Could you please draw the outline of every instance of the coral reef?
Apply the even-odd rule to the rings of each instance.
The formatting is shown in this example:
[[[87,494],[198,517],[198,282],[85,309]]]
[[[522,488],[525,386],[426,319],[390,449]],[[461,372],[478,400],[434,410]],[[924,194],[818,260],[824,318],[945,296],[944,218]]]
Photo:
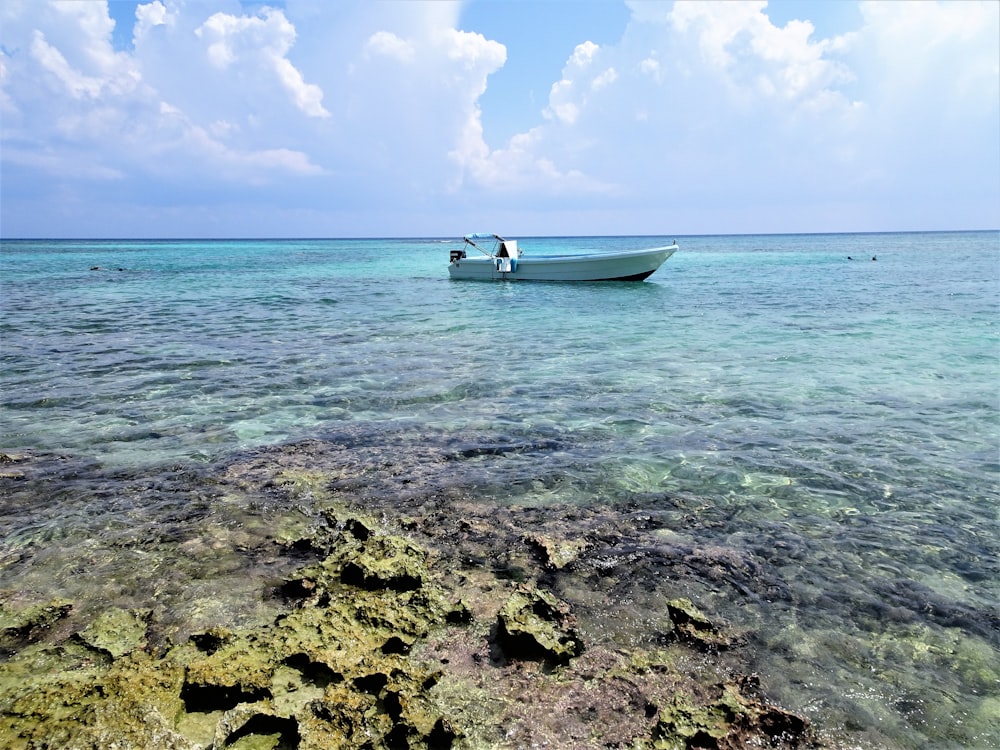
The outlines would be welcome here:
[[[820,746],[806,720],[768,703],[757,684],[721,659],[741,642],[683,597],[667,599],[650,586],[648,602],[659,602],[647,620],[622,623],[609,595],[647,585],[633,575],[626,556],[610,554],[628,532],[619,517],[567,513],[526,534],[514,511],[470,506],[443,497],[407,510],[406,503],[351,502],[337,487],[346,481],[344,472],[322,471],[323,460],[309,447],[228,467],[219,484],[230,496],[245,495],[315,508],[309,526],[275,523],[274,536],[259,543],[290,563],[287,574],[261,592],[272,599],[278,614],[264,623],[237,626],[223,621],[182,636],[160,625],[166,614],[155,608],[108,608],[83,616],[65,599],[38,604],[9,601],[0,606],[0,745],[11,748],[309,748],[506,748],[524,747],[734,748],[752,745],[789,749]]]

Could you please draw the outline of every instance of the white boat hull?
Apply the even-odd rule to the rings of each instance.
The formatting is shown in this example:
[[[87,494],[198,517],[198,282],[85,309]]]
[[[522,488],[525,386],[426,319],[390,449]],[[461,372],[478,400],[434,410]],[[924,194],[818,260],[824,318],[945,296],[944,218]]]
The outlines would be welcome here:
[[[521,280],[542,281],[642,281],[657,270],[678,249],[675,244],[662,247],[588,255],[556,255],[542,256],[522,255],[512,263],[505,259],[493,257],[471,257],[457,258],[448,265],[451,279],[517,281]]]

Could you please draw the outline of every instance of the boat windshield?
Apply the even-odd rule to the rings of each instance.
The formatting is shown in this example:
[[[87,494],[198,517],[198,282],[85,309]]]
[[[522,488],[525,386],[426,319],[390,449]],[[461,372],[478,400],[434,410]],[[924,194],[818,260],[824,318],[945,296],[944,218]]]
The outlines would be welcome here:
[[[508,256],[503,254],[503,248],[505,244],[509,245],[513,242],[516,249],[516,241],[508,241],[498,235],[489,233],[473,233],[464,236],[464,240],[467,244],[471,245],[488,257],[516,257],[516,255]],[[492,242],[492,246],[487,250],[487,242]]]

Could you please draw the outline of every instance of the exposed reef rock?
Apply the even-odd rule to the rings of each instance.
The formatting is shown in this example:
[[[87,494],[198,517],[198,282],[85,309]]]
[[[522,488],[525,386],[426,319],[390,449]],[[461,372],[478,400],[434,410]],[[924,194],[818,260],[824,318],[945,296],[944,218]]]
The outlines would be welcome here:
[[[660,711],[654,733],[653,747],[657,750],[691,750],[695,748],[711,748],[715,750],[741,750],[747,746],[747,737],[765,737],[769,747],[787,746],[796,747],[806,728],[804,720],[794,715],[763,703],[742,692],[750,680],[744,679],[717,685],[718,698],[696,705],[691,703],[688,697],[682,694],[677,695]]]
[[[557,664],[564,664],[582,652],[583,645],[574,627],[575,622],[567,605],[546,592],[520,586],[504,604],[498,615],[495,639],[498,646],[505,656],[510,659],[522,658],[547,660]]]
[[[77,640],[95,651],[113,659],[119,658],[137,649],[145,647],[147,626],[152,614],[151,610],[139,611],[128,611],[117,609],[111,609],[102,613],[88,626],[74,635]]]
[[[436,668],[406,657],[415,642],[434,629],[469,621],[463,605],[448,602],[443,588],[429,583],[422,550],[401,537],[367,534],[363,540],[348,532],[337,534],[336,551],[317,564],[304,568],[280,589],[298,595],[294,606],[268,626],[245,630],[214,628],[168,649],[160,659],[144,651],[146,614],[111,609],[61,645],[24,650],[0,669],[0,744],[6,747],[33,747],[50,735],[64,738],[66,747],[237,747],[255,737],[253,747],[450,747],[457,735],[429,695],[441,674]],[[21,680],[34,665],[44,665],[51,678]],[[37,612],[20,613],[26,623],[42,619]]]
[[[819,747],[807,721],[768,703],[760,688],[737,669],[738,640],[673,588],[667,597],[659,561],[670,555],[649,536],[650,519],[607,509],[516,510],[439,495],[420,497],[397,478],[402,469],[387,464],[384,476],[367,477],[374,494],[360,496],[348,468],[357,458],[336,446],[316,442],[253,455],[220,471],[217,491],[227,502],[266,507],[273,533],[244,553],[285,572],[260,587],[278,613],[249,626],[222,621],[196,629],[164,628],[161,620],[178,616],[160,609],[75,607],[68,601],[0,606],[0,632],[6,656],[0,663],[0,746],[12,748],[166,748],[177,750],[236,748],[456,748],[582,747],[656,748]],[[302,508],[309,508],[308,523],[289,522]],[[427,460],[455,461],[454,451]]]
[[[526,535],[526,540],[537,547],[544,554],[544,563],[550,568],[558,570],[563,569],[577,560],[589,544],[586,540],[575,539],[567,540],[541,534]]]
[[[732,645],[733,638],[727,635],[714,623],[695,607],[689,599],[679,598],[666,602],[666,608],[674,627],[674,631],[680,639],[692,643],[705,650],[709,650],[727,648]]]

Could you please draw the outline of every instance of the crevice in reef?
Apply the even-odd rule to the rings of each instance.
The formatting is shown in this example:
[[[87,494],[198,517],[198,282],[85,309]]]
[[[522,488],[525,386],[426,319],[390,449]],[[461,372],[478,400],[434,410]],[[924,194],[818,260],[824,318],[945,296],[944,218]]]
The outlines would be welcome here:
[[[586,746],[668,748],[772,746],[781,750],[819,746],[807,721],[766,702],[755,685],[738,678],[736,654],[742,642],[664,584],[669,555],[642,535],[648,524],[613,509],[512,509],[442,494],[421,498],[411,484],[401,485],[405,467],[386,465],[387,489],[376,500],[364,495],[334,502],[338,486],[355,483],[336,461],[358,461],[348,450],[316,442],[252,454],[246,464],[228,466],[219,485],[246,504],[265,495],[269,503],[314,508],[308,524],[270,540],[269,554],[282,561],[283,573],[260,587],[283,598],[281,612],[254,626],[211,624],[202,631],[152,649],[144,609],[104,617],[102,630],[82,628],[84,639],[71,636],[67,602],[0,620],[11,656],[0,668],[0,706],[18,705],[20,713],[0,721],[0,746],[39,747],[57,736],[62,746],[174,747],[178,750],[261,747],[304,750],[338,747],[372,750],[545,747],[568,750]],[[697,559],[747,567],[721,553],[703,551]],[[81,643],[107,650],[108,658],[97,660]],[[627,625],[617,603],[633,600]],[[31,679],[41,663],[47,671],[45,680]],[[316,558],[300,567],[303,555]]]
[[[242,703],[251,703],[270,698],[272,693],[266,689],[258,689],[244,690],[241,686],[203,685],[185,683],[181,690],[181,698],[188,713],[212,713],[218,711],[227,711]]]
[[[363,567],[354,562],[349,562],[342,568],[341,581],[345,584],[371,591],[383,589],[390,589],[394,591],[410,591],[418,589],[422,583],[419,578],[405,574],[395,575],[383,578],[366,572]]]
[[[267,747],[277,750],[295,750],[299,747],[301,739],[299,732],[298,723],[294,718],[286,718],[263,714],[255,714],[239,729],[228,736],[225,741],[223,747],[231,747],[241,740],[256,736],[268,738],[269,743]]]
[[[357,677],[353,681],[353,685],[360,691],[377,697],[386,686],[389,679],[387,675],[380,673],[376,673]]]
[[[324,688],[328,685],[343,682],[344,677],[326,665],[312,660],[305,653],[298,653],[285,658],[282,663],[298,672],[304,681],[317,687]]]

